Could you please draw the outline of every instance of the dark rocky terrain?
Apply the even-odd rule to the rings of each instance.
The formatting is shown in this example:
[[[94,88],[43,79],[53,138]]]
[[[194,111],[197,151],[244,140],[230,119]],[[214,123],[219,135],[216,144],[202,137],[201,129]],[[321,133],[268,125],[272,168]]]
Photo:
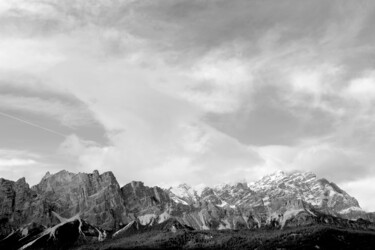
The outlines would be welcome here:
[[[324,179],[317,179],[313,173],[292,172],[288,173],[280,172],[267,176],[254,183],[238,183],[221,185],[213,187],[194,187],[184,184],[167,189],[146,186],[141,182],[132,182],[121,187],[111,172],[100,174],[96,171],[90,174],[62,171],[52,175],[47,173],[40,183],[30,188],[24,178],[14,182],[0,178],[0,249],[65,249],[82,245],[90,249],[120,249],[141,247],[163,248],[170,247],[201,248],[230,248],[234,243],[236,248],[246,248],[273,249],[271,248],[299,249],[300,244],[313,247],[313,242],[324,248],[326,243],[323,239],[335,237],[345,243],[342,248],[353,246],[357,240],[361,242],[360,249],[365,247],[367,242],[374,242],[374,214],[363,211],[356,200],[335,184]],[[288,245],[293,237],[299,245]],[[270,248],[264,248],[268,243]]]

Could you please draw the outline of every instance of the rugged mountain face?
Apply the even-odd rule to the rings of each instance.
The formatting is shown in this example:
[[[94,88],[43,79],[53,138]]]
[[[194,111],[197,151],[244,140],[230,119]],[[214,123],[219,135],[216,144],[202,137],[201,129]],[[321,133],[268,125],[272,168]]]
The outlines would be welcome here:
[[[313,173],[291,172],[292,173],[278,172],[276,173],[265,177],[251,185],[250,188],[256,192],[263,200],[266,205],[272,207],[277,206],[277,203],[282,203],[283,201],[300,199],[312,205],[323,209],[329,212],[336,213],[349,208],[354,207],[359,208],[358,201],[339,188],[336,184],[330,182],[325,179],[317,179]]]
[[[0,213],[2,234],[9,232],[13,229],[32,222],[46,226],[50,226],[54,225],[58,222],[51,212],[55,212],[64,217],[69,218],[78,214],[91,224],[110,230],[118,228],[120,224],[125,224],[130,221],[127,215],[124,200],[119,185],[111,172],[107,172],[100,175],[96,170],[91,174],[80,173],[76,174],[70,173],[66,171],[62,171],[53,175],[47,174],[43,178],[40,183],[30,189],[23,178],[16,182],[0,179]]]
[[[202,190],[195,190],[194,188],[184,185],[174,188],[169,189],[170,195],[174,202],[189,206],[194,211],[186,211],[183,218],[184,222],[196,228],[204,229],[211,228],[222,229],[226,228],[230,229],[259,227],[276,223],[284,227],[290,217],[296,216],[300,212],[312,214],[311,210],[315,210],[323,213],[350,219],[356,219],[361,218],[370,219],[371,217],[360,208],[357,200],[350,196],[336,185],[324,179],[317,179],[315,175],[311,173],[293,172],[288,173],[282,172],[277,173],[267,176],[256,182],[251,184],[241,183],[222,185],[211,188],[207,187]]]
[[[34,206],[32,206],[31,202],[37,195],[34,191],[30,189],[24,178],[22,178],[15,182],[7,180],[0,178],[0,234],[6,234],[10,232],[13,227],[18,227],[24,223],[28,222],[28,215],[32,215],[33,213]]]
[[[170,203],[170,199],[167,193],[163,189],[156,187],[151,188],[146,186],[144,186],[143,182],[138,182],[134,181],[122,187],[121,190],[124,199],[125,205],[130,217],[134,220],[138,220],[143,225],[148,224],[160,217],[164,212],[168,210],[168,206]]]
[[[54,211],[64,217],[71,217],[79,213],[81,217],[93,225],[96,225],[108,230],[118,227],[118,225],[129,221],[127,216],[123,198],[119,185],[112,172],[106,172],[100,175],[97,170],[90,174],[80,173],[76,174],[70,173],[66,171],[62,171],[54,175],[46,175],[39,184],[32,188],[38,195],[38,196],[48,207],[48,211]],[[42,216],[46,216],[46,208],[44,207],[39,212]]]
[[[288,173],[280,172],[267,176],[256,182],[249,184],[245,182],[208,187],[201,186],[194,187],[184,184],[166,190],[158,187],[147,187],[141,182],[131,182],[121,188],[111,172],[100,174],[96,171],[90,174],[79,173],[75,175],[64,170],[53,175],[47,174],[38,185],[30,188],[23,178],[16,182],[0,179],[0,211],[1,235],[6,235],[26,225],[42,225],[46,227],[52,227],[61,223],[56,215],[69,218],[79,215],[79,218],[91,225],[114,232],[128,228],[144,228],[155,227],[171,220],[190,228],[199,229],[234,229],[267,227],[276,228],[295,227],[317,223],[322,223],[357,226],[349,223],[347,219],[358,219],[373,220],[374,215],[363,211],[360,207],[356,199],[350,196],[336,185],[324,179],[317,179],[315,175],[311,173],[292,172]],[[365,222],[366,227],[371,228],[373,224]]]

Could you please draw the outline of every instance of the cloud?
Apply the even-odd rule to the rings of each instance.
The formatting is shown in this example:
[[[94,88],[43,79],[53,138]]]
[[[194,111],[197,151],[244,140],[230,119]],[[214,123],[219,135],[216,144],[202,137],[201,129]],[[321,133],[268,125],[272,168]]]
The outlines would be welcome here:
[[[299,150],[298,156],[294,159],[293,166],[296,168],[315,172],[318,176],[323,177],[331,180],[337,182],[349,181],[363,178],[373,172],[369,166],[365,159],[365,155],[360,152],[357,152],[350,149],[328,144],[319,144],[321,145],[312,146]]]
[[[2,110],[11,111],[15,111],[23,113],[31,113],[44,116],[55,119],[61,122],[62,125],[70,127],[74,127],[81,126],[93,123],[94,121],[92,118],[90,113],[84,105],[76,103],[68,103],[55,99],[46,99],[33,96],[20,96],[8,94],[0,94],[0,105]]]
[[[203,108],[205,112],[222,113],[229,113],[237,110],[240,106],[243,94],[251,91],[253,78],[251,70],[247,62],[233,57],[232,58],[225,55],[225,51],[219,50],[217,52],[207,55],[193,66],[192,70],[187,73],[191,79],[187,87],[187,91],[183,92],[183,97]]]
[[[345,147],[322,140],[318,141],[314,140],[315,141],[306,141],[302,144],[295,146],[276,145],[264,146],[256,149],[259,153],[266,161],[266,167],[270,172],[280,170],[297,170],[313,172],[320,178],[325,178],[337,183],[343,183],[361,180],[374,173],[373,170],[369,164],[372,160],[367,156],[367,152],[360,151],[356,148]]]
[[[31,159],[0,159],[0,167],[14,167],[26,165],[32,165],[36,163],[36,161]]]
[[[45,70],[52,65],[62,61],[64,59],[64,55],[58,49],[53,40],[46,39],[35,39],[5,38],[0,41],[0,46],[7,49],[2,49],[0,52],[0,69],[3,71],[7,71],[22,70],[23,74],[27,72],[32,73],[40,72]]]
[[[61,143],[59,149],[58,148],[59,153],[64,154],[71,156],[79,156],[84,153],[84,152],[87,148],[94,147],[98,146],[98,144],[94,142],[81,139],[77,135],[73,134],[68,136],[67,136],[65,140]]]
[[[248,148],[244,148],[236,141],[201,124],[191,125],[182,125],[182,126],[174,132],[171,140],[170,135],[159,139],[148,135],[142,135],[143,130],[138,131],[115,133],[110,138],[111,145],[103,147],[80,139],[75,136],[70,136],[62,143],[60,152],[69,154],[77,159],[81,170],[89,172],[95,169],[102,171],[113,171],[122,185],[133,180],[141,180],[151,185],[181,182],[214,184],[227,180],[229,174],[238,173],[233,175],[236,180],[239,172],[248,174],[257,166],[261,165],[262,160],[255,150]],[[215,165],[215,172],[211,167]]]
[[[10,149],[0,148],[0,157],[3,158],[19,158],[21,157],[37,159],[41,157],[40,155],[28,151],[22,150],[14,150]]]
[[[17,180],[25,176],[30,183],[35,184],[40,181],[43,173],[39,172],[39,170],[44,168],[45,170],[48,168],[46,164],[43,163],[42,156],[31,152],[20,150],[11,150],[2,148],[0,151],[0,177],[12,180]]]
[[[350,81],[348,86],[343,92],[344,96],[348,98],[350,101],[350,99],[358,102],[362,104],[367,105],[371,103],[375,100],[375,84],[374,86],[375,78],[375,72],[371,71],[372,72],[364,72],[361,76]]]
[[[337,86],[337,82],[342,71],[340,65],[325,64],[321,65],[311,65],[308,67],[293,67],[290,72],[285,73],[290,77],[289,82],[292,88],[295,93],[303,96],[310,95],[319,100],[322,96],[327,95],[333,94]],[[296,95],[292,96],[296,98]]]
[[[352,195],[358,200],[361,207],[365,210],[369,212],[374,212],[375,204],[373,197],[373,195],[375,191],[373,183],[374,183],[375,179],[371,176],[358,180],[341,183],[339,183],[340,187],[345,190],[348,194]]]

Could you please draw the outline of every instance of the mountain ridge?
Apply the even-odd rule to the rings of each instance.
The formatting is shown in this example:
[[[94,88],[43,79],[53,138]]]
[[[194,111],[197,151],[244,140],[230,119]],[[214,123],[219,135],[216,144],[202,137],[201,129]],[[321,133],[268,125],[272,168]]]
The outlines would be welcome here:
[[[59,218],[74,218],[79,215],[78,225],[83,221],[110,234],[118,232],[131,224],[131,228],[154,227],[170,220],[177,221],[181,228],[191,228],[199,230],[207,230],[272,228],[298,227],[318,223],[332,224],[351,227],[358,227],[366,229],[375,228],[372,223],[375,219],[374,213],[367,213],[361,209],[357,200],[333,183],[325,179],[319,179],[311,172],[278,172],[268,175],[253,183],[241,182],[218,185],[212,187],[200,185],[197,189],[187,184],[182,184],[168,189],[164,189],[157,186],[149,187],[140,181],[133,181],[121,187],[113,173],[109,171],[101,174],[96,170],[91,173],[73,173],[63,170],[53,174],[47,172],[40,182],[30,188],[25,179],[21,178],[15,182],[0,178],[0,235],[5,236],[16,230],[32,223],[46,227],[52,227],[60,223]],[[369,221],[361,224],[360,220]]]

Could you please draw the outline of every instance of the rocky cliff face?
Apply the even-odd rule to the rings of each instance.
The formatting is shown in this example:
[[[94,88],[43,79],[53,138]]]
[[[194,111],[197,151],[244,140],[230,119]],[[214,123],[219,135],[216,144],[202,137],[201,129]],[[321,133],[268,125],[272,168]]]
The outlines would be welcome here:
[[[121,227],[127,225],[155,226],[168,220],[173,219],[184,225],[197,229],[236,229],[245,228],[276,227],[280,228],[313,222],[322,214],[347,219],[360,219],[373,220],[374,215],[362,211],[356,199],[350,196],[336,185],[324,179],[317,179],[315,175],[311,173],[292,172],[288,173],[280,172],[267,176],[256,182],[249,184],[245,182],[208,187],[195,188],[185,184],[165,190],[158,187],[147,187],[141,182],[132,182],[120,188],[114,176],[111,172],[100,174],[96,171],[90,174],[79,173],[75,174],[64,171],[52,175],[48,174],[35,186],[30,188],[23,178],[16,182],[0,179],[0,222],[3,235],[26,224],[33,223],[49,227],[59,223],[54,213],[66,218],[70,218],[78,214],[83,220],[92,225],[108,230],[115,231]]]
[[[106,172],[100,175],[97,170],[90,174],[80,173],[76,174],[70,173],[66,171],[62,171],[52,175],[47,174],[40,183],[32,188],[38,195],[38,202],[42,202],[43,206],[39,208],[37,212],[46,223],[50,217],[50,211],[54,211],[64,217],[69,218],[79,213],[81,217],[91,224],[99,226],[105,229],[111,229],[116,228],[120,225],[129,221],[127,215],[123,197],[118,183],[112,172]]]
[[[108,230],[115,229],[120,225],[129,222],[122,194],[119,185],[111,172],[107,172],[100,175],[96,170],[91,174],[86,174],[82,173],[74,174],[66,171],[61,171],[51,176],[48,172],[40,183],[30,189],[24,178],[16,182],[0,179],[0,212],[2,234],[22,225],[33,222],[41,225],[48,226],[54,225],[58,222],[51,212],[55,212],[64,217],[69,218],[77,214],[90,223]]]
[[[10,232],[14,226],[18,226],[28,221],[28,216],[33,214],[33,207],[31,203],[32,201],[37,195],[35,192],[30,189],[24,178],[22,178],[15,182],[7,180],[0,178],[0,234],[2,234]]]
[[[170,199],[167,193],[162,189],[158,187],[150,187],[144,186],[143,182],[138,182],[134,181],[126,185],[121,188],[121,191],[124,198],[126,208],[129,213],[129,216],[134,220],[139,220],[139,223],[143,225],[149,224],[159,217],[163,212],[168,210],[168,206],[170,203]]]

